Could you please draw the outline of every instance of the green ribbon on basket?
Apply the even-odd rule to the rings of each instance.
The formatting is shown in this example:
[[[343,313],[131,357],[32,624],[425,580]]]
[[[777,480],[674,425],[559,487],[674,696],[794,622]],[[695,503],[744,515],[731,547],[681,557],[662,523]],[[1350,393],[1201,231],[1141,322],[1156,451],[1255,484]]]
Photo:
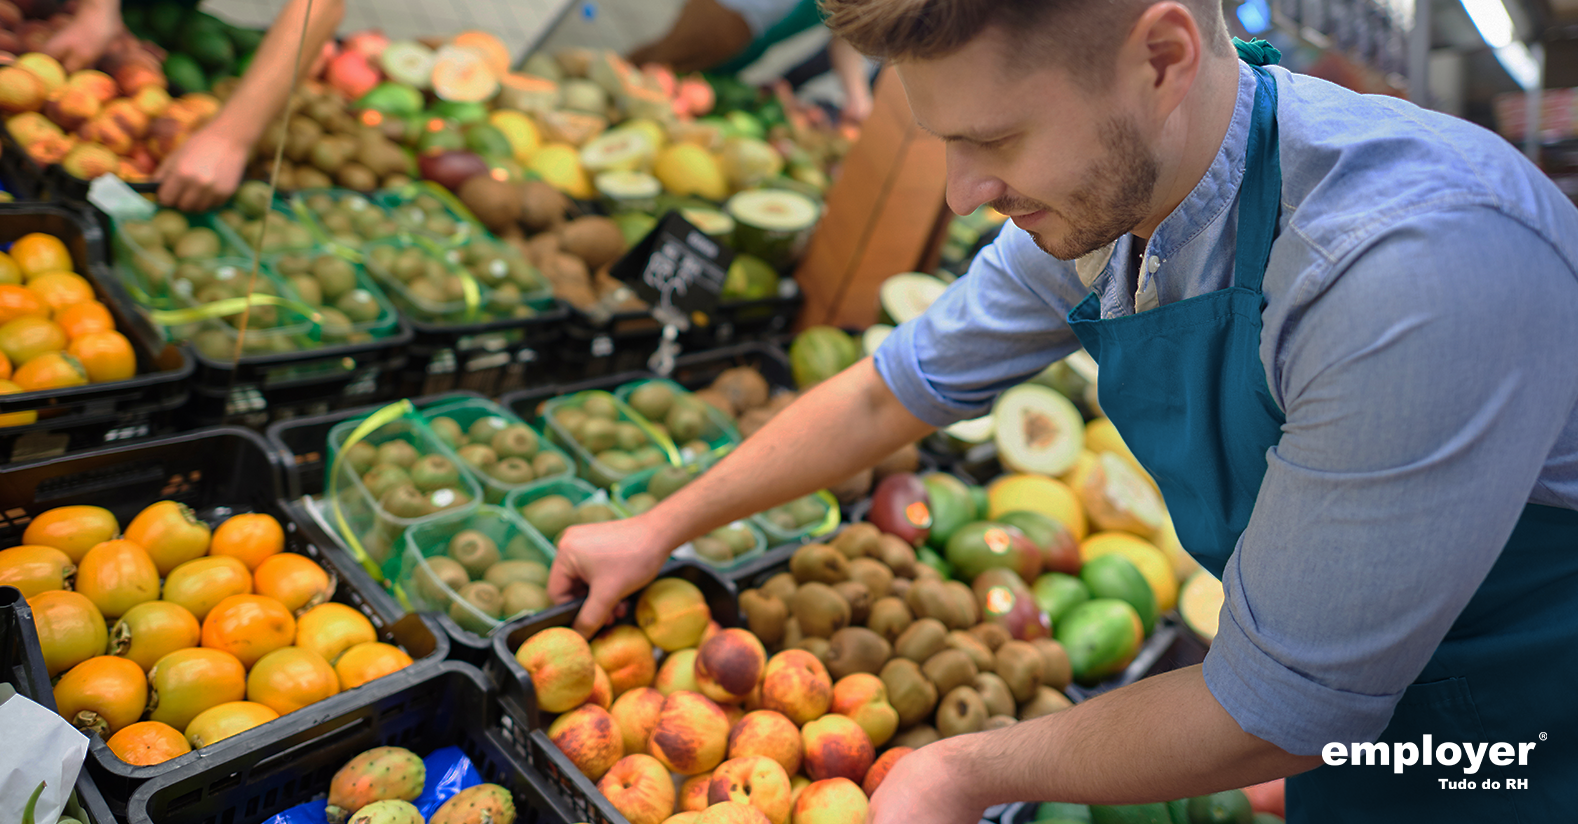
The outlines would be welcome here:
[[[378,581],[382,582],[386,579],[382,568],[371,557],[347,523],[338,494],[339,473],[340,463],[349,449],[383,426],[415,411],[415,407],[409,399],[403,399],[374,412],[355,428],[340,447],[329,469],[330,479],[327,494],[341,536],[357,561]]]
[[[317,323],[320,316],[316,309],[307,304],[271,295],[255,294],[245,297],[230,298],[209,303],[202,306],[171,310],[151,310],[148,314],[153,321],[165,326],[175,326],[242,313],[253,306],[266,305],[285,307],[297,312]]]
[[[824,518],[822,523],[808,533],[810,537],[822,537],[834,531],[841,522],[842,514],[836,497],[829,490],[821,490],[814,494],[828,505],[828,511]]]
[[[481,305],[480,288],[473,275],[462,267],[457,274],[461,279],[466,306],[466,319],[471,322],[478,318]]]

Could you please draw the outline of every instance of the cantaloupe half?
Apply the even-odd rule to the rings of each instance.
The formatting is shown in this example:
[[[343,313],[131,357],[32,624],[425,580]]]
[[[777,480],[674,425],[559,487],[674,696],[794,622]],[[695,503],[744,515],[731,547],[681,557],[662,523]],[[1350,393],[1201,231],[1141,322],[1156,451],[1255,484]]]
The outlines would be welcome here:
[[[1100,529],[1127,531],[1145,537],[1151,536],[1162,526],[1167,516],[1161,497],[1144,477],[1119,456],[1111,452],[1103,452],[1097,456],[1097,462],[1073,485],[1094,524]]]
[[[1050,388],[1033,384],[1021,384],[1002,394],[994,408],[995,438],[1000,460],[1007,469],[1058,477],[1072,467],[1084,446],[1084,422],[1078,410],[1069,400]]]

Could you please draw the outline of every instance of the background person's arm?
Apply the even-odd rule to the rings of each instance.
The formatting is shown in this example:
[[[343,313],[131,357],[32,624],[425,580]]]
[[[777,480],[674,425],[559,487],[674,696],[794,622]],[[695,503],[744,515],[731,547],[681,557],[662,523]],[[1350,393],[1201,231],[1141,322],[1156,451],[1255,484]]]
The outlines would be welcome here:
[[[704,70],[724,62],[747,47],[755,35],[748,21],[742,14],[715,0],[688,0],[673,26],[660,40],[637,48],[627,58],[638,66],[650,63],[667,64],[680,74]]]
[[[109,44],[123,29],[119,0],[82,0],[72,21],[53,36],[44,47],[42,51],[58,60],[68,73],[91,68],[103,54]]]
[[[834,36],[828,47],[830,61],[845,93],[845,101],[842,111],[843,117],[851,122],[860,123],[870,116],[874,103],[872,92],[870,67],[866,58],[840,37]]]
[[[270,27],[245,75],[219,113],[164,161],[156,176],[162,181],[158,195],[163,204],[187,211],[200,211],[220,205],[238,188],[250,151],[271,122],[280,115],[292,91],[291,79],[305,76],[344,18],[344,0],[311,0],[310,20],[306,20],[309,0],[290,0]],[[304,21],[307,29],[305,42],[301,39]]]

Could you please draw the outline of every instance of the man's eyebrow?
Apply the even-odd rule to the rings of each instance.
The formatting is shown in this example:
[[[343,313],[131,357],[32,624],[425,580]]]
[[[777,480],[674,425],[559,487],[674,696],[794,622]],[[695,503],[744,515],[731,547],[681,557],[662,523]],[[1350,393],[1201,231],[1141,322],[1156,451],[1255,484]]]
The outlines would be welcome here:
[[[1010,132],[1012,127],[1003,127],[999,129],[987,131],[968,130],[964,132],[953,134],[941,134],[916,118],[915,124],[924,131],[946,142],[965,142],[977,144],[986,144],[1001,139],[1001,136]]]

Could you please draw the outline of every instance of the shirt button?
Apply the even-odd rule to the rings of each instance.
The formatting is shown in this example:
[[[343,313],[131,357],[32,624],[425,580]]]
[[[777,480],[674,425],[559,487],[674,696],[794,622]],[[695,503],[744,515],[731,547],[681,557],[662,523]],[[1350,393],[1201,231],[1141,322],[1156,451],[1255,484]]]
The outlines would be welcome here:
[[[1159,257],[1153,255],[1148,258],[1147,265],[1148,271],[1151,273],[1155,273],[1159,268],[1161,264],[1161,261]]]

